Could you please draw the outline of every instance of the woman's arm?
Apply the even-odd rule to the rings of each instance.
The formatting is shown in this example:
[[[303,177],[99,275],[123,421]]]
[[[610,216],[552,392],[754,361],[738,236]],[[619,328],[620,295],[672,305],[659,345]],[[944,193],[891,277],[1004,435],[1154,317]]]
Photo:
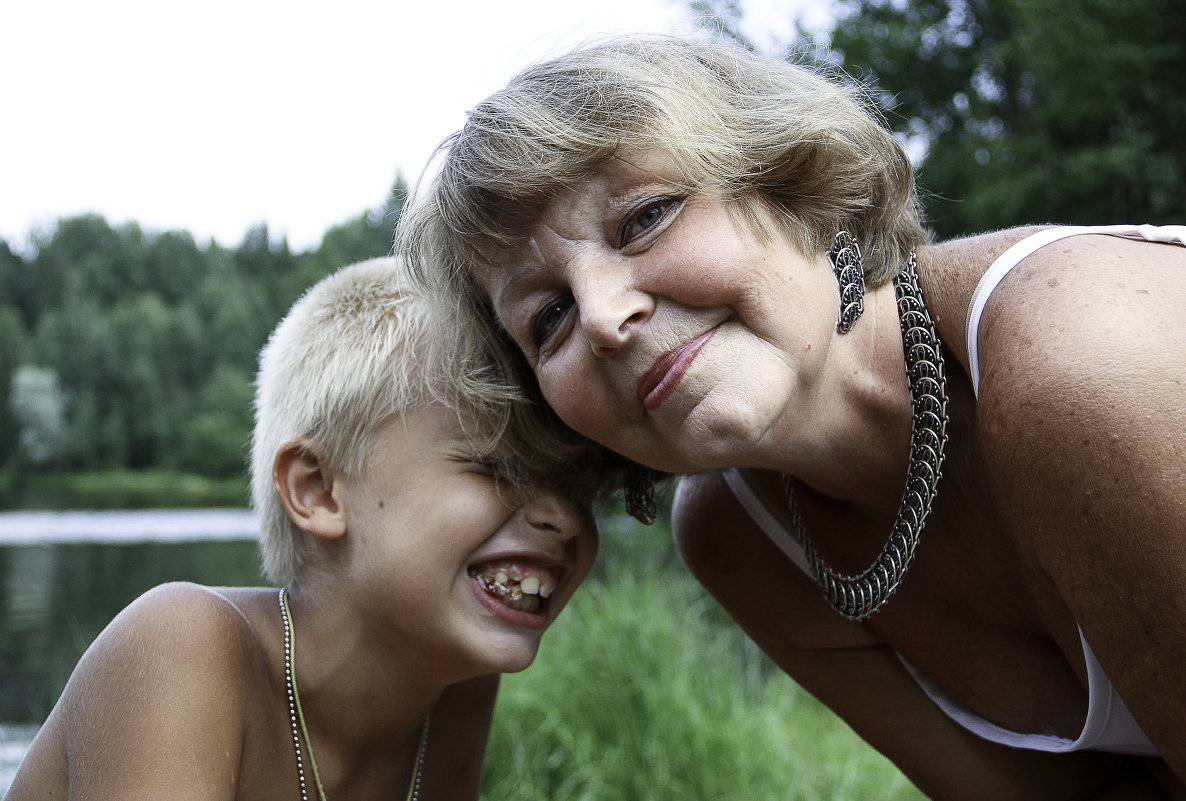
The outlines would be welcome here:
[[[897,765],[928,796],[938,799],[1019,799],[1164,798],[1160,791],[1141,781],[1122,787],[1125,762],[1097,753],[1054,755],[999,746],[977,737],[946,717],[907,673],[895,655],[864,626],[843,621],[823,600],[816,585],[787,559],[749,519],[717,473],[684,478],[677,494],[673,521],[680,551],[694,574],[769,656],[800,684],[845,720],[858,734]]]
[[[1186,598],[1186,357],[1186,248],[1094,236],[1076,237],[1044,248],[1011,275],[986,307],[981,336],[984,370],[979,406],[980,425],[995,496],[1023,556],[1049,588],[1050,597],[1075,619],[1135,718],[1180,779],[1186,776]]]
[[[229,605],[202,587],[174,584],[152,589],[118,615],[83,655],[54,709],[25,758],[6,797],[14,801],[51,797],[78,799],[234,799],[242,733],[238,692],[250,671],[234,635],[245,623]]]

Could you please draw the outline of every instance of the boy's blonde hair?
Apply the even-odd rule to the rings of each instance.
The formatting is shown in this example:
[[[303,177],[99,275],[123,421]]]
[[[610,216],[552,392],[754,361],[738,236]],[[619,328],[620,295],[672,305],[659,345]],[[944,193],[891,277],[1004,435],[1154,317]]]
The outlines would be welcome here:
[[[473,275],[499,251],[514,248],[551,198],[617,155],[659,150],[676,162],[686,189],[717,191],[743,219],[760,227],[762,204],[805,253],[824,253],[840,229],[850,231],[861,245],[869,284],[876,285],[893,278],[917,247],[928,240],[907,155],[881,121],[863,89],[800,66],[756,55],[735,45],[689,38],[634,35],[609,39],[529,67],[471,111],[464,127],[440,145],[437,174],[427,177],[401,222],[402,248],[414,266],[462,293],[481,294]]]
[[[310,547],[309,537],[291,522],[273,486],[273,462],[281,446],[306,437],[331,468],[353,478],[363,474],[376,436],[393,418],[431,403],[439,403],[456,412],[477,453],[488,455],[515,488],[528,491],[560,483],[552,479],[565,464],[563,490],[582,504],[612,481],[615,469],[607,452],[568,430],[545,406],[531,402],[516,385],[501,347],[492,347],[484,330],[467,324],[423,288],[410,281],[401,259],[390,256],[347,266],[313,286],[295,303],[261,350],[256,384],[255,423],[251,461],[251,498],[260,519],[264,571],[271,580],[285,583],[297,575]]]

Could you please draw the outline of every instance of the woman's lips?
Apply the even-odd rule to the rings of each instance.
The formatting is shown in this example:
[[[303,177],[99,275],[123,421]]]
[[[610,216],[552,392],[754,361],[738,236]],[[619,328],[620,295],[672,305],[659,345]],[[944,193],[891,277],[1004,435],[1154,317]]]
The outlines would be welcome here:
[[[640,378],[637,385],[637,396],[644,409],[651,411],[659,407],[672,393],[698,354],[719,327],[715,326],[709,330],[678,347],[662,355]]]

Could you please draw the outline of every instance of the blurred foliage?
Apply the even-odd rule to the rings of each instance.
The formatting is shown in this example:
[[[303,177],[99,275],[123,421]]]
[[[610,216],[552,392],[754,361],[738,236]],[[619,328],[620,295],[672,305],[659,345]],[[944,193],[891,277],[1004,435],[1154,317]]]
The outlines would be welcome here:
[[[1180,147],[1186,136],[1186,46],[1180,33],[1186,26],[1186,5],[1177,0],[835,0],[834,25],[826,35],[813,37],[797,25],[800,38],[779,52],[840,69],[869,87],[890,126],[916,157],[929,218],[940,239],[1027,223],[1105,224],[1112,223],[1179,223],[1186,214],[1186,151]],[[739,31],[741,18],[733,0],[689,0],[710,32],[753,46]]]
[[[817,801],[824,799],[917,800],[923,797],[899,770],[773,664],[681,566],[665,520],[644,528],[625,516],[602,515],[602,546],[597,568],[547,634],[536,662],[524,672],[503,678],[485,765],[483,799],[551,799],[680,801],[730,799]]]
[[[84,471],[173,471],[147,483],[176,482],[178,472],[241,484],[252,422],[251,405],[256,356],[273,326],[307,287],[345,264],[390,253],[395,223],[406,196],[406,184],[398,178],[386,203],[326,232],[318,249],[294,253],[285,240],[275,240],[263,224],[251,230],[236,249],[196,243],[190,234],[181,231],[145,232],[135,223],[113,226],[97,214],[61,219],[50,231],[34,234],[32,252],[23,256],[0,240],[0,444],[0,506],[27,505],[30,485],[41,488],[33,496],[75,504],[86,493],[67,485],[58,493],[44,493],[45,477]],[[65,431],[54,431],[53,448],[44,447],[52,422],[50,401],[61,401]],[[55,377],[58,396],[50,398],[41,383],[30,385],[30,376]],[[138,497],[144,492],[124,481],[120,492]]]

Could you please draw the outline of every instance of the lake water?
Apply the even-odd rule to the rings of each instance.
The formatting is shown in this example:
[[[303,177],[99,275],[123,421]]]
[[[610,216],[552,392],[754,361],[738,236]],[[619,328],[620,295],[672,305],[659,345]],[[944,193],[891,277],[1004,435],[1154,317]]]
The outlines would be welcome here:
[[[0,513],[0,795],[4,792],[27,744],[53,705],[79,656],[116,613],[149,588],[166,581],[183,580],[212,585],[263,585],[255,539],[257,529],[254,516],[247,510],[155,510],[130,512],[28,512]]]

